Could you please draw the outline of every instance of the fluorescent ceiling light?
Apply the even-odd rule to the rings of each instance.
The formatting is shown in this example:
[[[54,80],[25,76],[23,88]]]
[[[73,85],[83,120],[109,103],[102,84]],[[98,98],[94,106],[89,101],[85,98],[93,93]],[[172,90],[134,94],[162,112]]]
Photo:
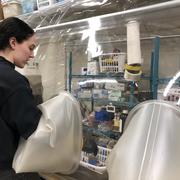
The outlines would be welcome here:
[[[89,25],[89,29],[83,31],[82,37],[82,41],[86,39],[87,38],[89,38],[87,50],[87,52],[89,52],[92,58],[95,57],[96,57],[102,54],[103,53],[101,49],[101,47],[96,41],[96,31],[100,29],[101,25],[101,23],[100,18],[94,17],[96,18],[90,18],[88,21]]]

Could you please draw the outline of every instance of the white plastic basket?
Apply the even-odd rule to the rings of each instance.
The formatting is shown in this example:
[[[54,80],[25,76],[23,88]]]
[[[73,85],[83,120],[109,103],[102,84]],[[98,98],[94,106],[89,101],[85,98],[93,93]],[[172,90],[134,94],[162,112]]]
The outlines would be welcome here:
[[[105,162],[107,158],[111,151],[111,149],[106,148],[99,146],[98,147],[98,153],[96,157],[97,157],[98,165],[93,165],[89,163],[88,162],[88,154],[82,151],[80,165],[87,168],[100,174],[103,174],[106,170]]]
[[[103,54],[99,56],[99,62],[100,68],[100,72],[113,72],[111,73],[123,72],[124,68],[124,66],[126,58],[126,53],[105,53],[107,54]]]
[[[64,8],[62,7],[69,6],[67,5],[71,3],[71,0],[37,0],[37,3],[38,9],[43,9],[47,7],[51,6],[57,3],[58,3],[59,8]]]

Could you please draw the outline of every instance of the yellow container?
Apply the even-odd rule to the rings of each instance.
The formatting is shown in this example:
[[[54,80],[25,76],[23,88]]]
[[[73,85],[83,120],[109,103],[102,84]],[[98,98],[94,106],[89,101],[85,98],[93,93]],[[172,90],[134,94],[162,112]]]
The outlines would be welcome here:
[[[19,15],[22,14],[22,9],[21,4],[15,1],[9,1],[11,2],[7,2],[2,4],[3,10],[4,18],[6,18]]]

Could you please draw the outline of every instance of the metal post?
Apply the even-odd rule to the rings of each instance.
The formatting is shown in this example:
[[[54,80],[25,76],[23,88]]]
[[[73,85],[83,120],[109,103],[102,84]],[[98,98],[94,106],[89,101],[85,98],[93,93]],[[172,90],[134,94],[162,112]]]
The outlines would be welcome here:
[[[154,58],[154,53],[152,50],[151,55],[151,62],[150,75],[150,87],[151,97],[153,100],[153,72]]]
[[[68,68],[69,66],[68,70],[69,68],[68,73],[68,91],[71,92],[72,78],[72,52],[69,53],[68,62]]]
[[[151,87],[152,97],[153,99],[157,99],[158,86],[159,76],[159,56],[160,42],[160,38],[158,37],[157,36],[154,40],[154,48],[152,53],[151,62],[151,79],[150,77],[151,81],[150,79],[151,83]]]
[[[130,92],[129,103],[130,107],[134,107],[133,106],[135,102],[134,101],[134,94],[135,88],[134,81],[131,81],[130,84]]]

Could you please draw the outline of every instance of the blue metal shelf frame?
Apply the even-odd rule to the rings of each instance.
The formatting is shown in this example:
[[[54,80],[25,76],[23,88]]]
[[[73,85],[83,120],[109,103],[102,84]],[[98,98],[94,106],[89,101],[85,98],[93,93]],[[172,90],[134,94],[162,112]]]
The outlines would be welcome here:
[[[137,103],[133,103],[131,100],[131,103],[129,102],[113,101],[106,99],[100,98],[102,99],[97,99],[93,98],[94,103],[95,102],[99,102],[103,104],[107,104],[111,103],[116,106],[122,106],[132,108],[136,105],[137,105]],[[81,100],[84,101],[90,101],[93,99],[91,98],[78,98],[81,102]]]
[[[161,82],[161,79],[159,79],[159,59],[160,41],[160,37],[155,37],[153,40],[154,47],[153,48],[151,56],[151,70],[150,77],[143,74],[142,74],[141,78],[145,80],[150,80],[150,90],[152,93],[152,99],[157,99],[158,85],[159,82]],[[108,77],[115,78],[119,81],[124,83],[128,83],[129,82],[125,80],[124,77],[123,73],[112,74],[112,73],[95,75],[78,75],[72,74],[72,52],[70,52],[68,58],[68,79],[68,91],[71,92],[72,82],[72,78],[106,78]],[[134,105],[130,100],[129,105],[126,106],[133,107]],[[133,94],[134,90],[133,86],[132,84],[131,86],[131,94]],[[93,100],[92,98],[92,103],[94,104]],[[133,84],[133,82],[131,83]]]
[[[69,53],[68,64],[68,68],[69,66],[68,71],[68,91],[71,92],[72,82],[72,52]]]
[[[157,99],[158,86],[159,80],[159,58],[160,42],[160,37],[155,37],[154,41],[153,39],[154,45],[154,46],[151,56],[151,68],[150,83],[150,89],[152,93],[152,97],[153,99]]]

